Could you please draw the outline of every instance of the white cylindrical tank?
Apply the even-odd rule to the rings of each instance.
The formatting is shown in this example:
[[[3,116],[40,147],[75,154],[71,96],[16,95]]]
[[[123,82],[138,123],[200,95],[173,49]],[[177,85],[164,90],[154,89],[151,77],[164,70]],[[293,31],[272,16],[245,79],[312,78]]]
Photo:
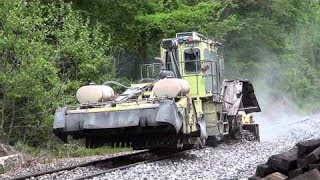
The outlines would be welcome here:
[[[104,85],[86,85],[88,86],[83,86],[78,89],[76,94],[77,100],[81,103],[91,103],[104,102],[109,100],[114,96],[114,92],[112,88],[108,86]]]
[[[158,81],[154,84],[153,90],[153,94],[157,97],[165,97],[174,98],[178,96],[182,96],[187,95],[190,89],[190,85],[187,80],[181,79],[177,79],[173,78],[171,79],[162,79]]]

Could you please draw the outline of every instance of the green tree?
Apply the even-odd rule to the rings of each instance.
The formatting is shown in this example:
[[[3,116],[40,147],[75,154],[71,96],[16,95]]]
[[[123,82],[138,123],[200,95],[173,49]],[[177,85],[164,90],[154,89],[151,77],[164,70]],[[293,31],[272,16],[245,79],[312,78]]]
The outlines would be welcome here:
[[[75,103],[74,95],[77,87],[83,84],[93,81],[100,83],[115,76],[112,57],[105,55],[108,48],[108,42],[105,41],[99,23],[94,26],[89,26],[90,22],[84,19],[76,12],[72,10],[71,5],[62,2],[58,2],[47,4],[43,4],[38,1],[28,1],[14,0],[10,1],[0,0],[0,8],[0,81],[3,92],[1,102],[0,130],[1,140],[12,143],[21,140],[25,143],[30,143],[34,145],[48,139],[51,133],[54,112],[57,107],[66,103]]]
[[[245,78],[253,80],[261,84],[264,93],[268,90],[271,95],[278,99],[284,97],[290,98],[302,108],[307,110],[316,109],[320,106],[314,99],[318,99],[320,94],[319,77],[320,79],[319,68],[319,27],[320,23],[319,19],[320,7],[319,3],[315,1],[281,0],[258,1],[242,0],[236,0],[238,6],[234,6],[231,10],[232,13],[238,14],[239,19],[243,22],[243,28],[239,31],[228,34],[226,44],[226,57],[228,65],[226,71],[231,78]]]
[[[227,7],[233,6],[230,2],[209,1],[203,2],[195,1],[173,0],[163,0],[159,1],[153,0],[134,1],[124,0],[110,0],[112,1],[96,0],[89,1],[83,0],[68,0],[73,2],[76,8],[82,10],[84,17],[90,17],[93,21],[97,20],[102,23],[103,28],[110,37],[112,44],[112,54],[118,59],[117,68],[122,75],[130,74],[130,77],[136,77],[134,74],[139,74],[136,70],[139,64],[152,61],[154,57],[159,55],[159,44],[162,38],[174,37],[176,32],[198,31],[204,34],[222,41],[227,33],[240,27],[239,23],[235,15],[228,15],[224,12]]]

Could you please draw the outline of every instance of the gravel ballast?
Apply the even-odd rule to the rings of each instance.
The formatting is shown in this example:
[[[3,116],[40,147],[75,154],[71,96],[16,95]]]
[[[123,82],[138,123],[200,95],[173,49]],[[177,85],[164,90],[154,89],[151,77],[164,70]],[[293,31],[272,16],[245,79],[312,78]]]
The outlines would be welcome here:
[[[182,156],[171,159],[136,166],[128,169],[115,171],[95,178],[93,179],[245,179],[253,175],[257,165],[266,161],[270,156],[287,150],[293,147],[298,141],[320,137],[320,118],[316,117],[310,120],[294,123],[280,123],[277,127],[276,125],[270,126],[270,130],[275,129],[280,131],[275,131],[273,136],[262,142],[232,142],[221,144],[217,147],[198,150],[186,153]]]
[[[256,166],[266,161],[271,155],[286,151],[294,146],[298,141],[320,137],[320,117],[315,117],[310,120],[294,123],[278,123],[276,122],[267,124],[261,121],[261,130],[262,142],[234,141],[225,142],[215,147],[210,147],[203,149],[190,151],[176,157],[170,159],[139,165],[126,169],[116,171],[99,176],[93,179],[245,179],[254,174]],[[77,159],[63,159],[58,162],[47,164],[40,164],[27,168],[22,168],[6,174],[1,177],[11,177],[15,175],[42,171],[47,169],[70,165],[78,162],[88,161],[103,157],[89,157]],[[36,179],[71,179],[76,177],[83,176],[102,170],[98,168],[91,166],[79,168],[69,171],[65,171],[40,177]],[[264,137],[267,133],[268,131],[268,137]]]
[[[17,176],[21,176],[29,174],[39,173],[45,171],[53,170],[59,168],[67,167],[98,160],[126,154],[133,152],[120,152],[118,153],[111,154],[92,156],[88,157],[68,158],[59,159],[51,163],[47,163],[45,164],[35,161],[31,163],[27,163],[20,165],[22,166],[11,170],[4,174],[0,175],[0,179],[10,179]],[[39,178],[36,179],[55,179],[59,176],[59,179],[70,179],[74,174],[75,176],[73,177],[79,176],[84,173],[89,173],[93,171],[95,169],[91,169],[91,167],[83,168],[85,167],[80,167],[73,170],[71,170],[75,172],[68,171],[64,171],[39,177]],[[100,170],[96,169],[96,172]]]

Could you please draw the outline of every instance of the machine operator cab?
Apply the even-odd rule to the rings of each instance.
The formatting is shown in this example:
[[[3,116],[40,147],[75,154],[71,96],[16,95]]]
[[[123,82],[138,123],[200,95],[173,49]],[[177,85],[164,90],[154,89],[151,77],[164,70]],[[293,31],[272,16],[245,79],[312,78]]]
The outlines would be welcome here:
[[[161,57],[159,59],[161,63],[152,64],[146,65],[147,64],[141,66],[141,78],[150,78],[150,74],[161,71],[160,74],[160,78],[169,75],[177,78],[181,78],[187,80],[191,84],[190,95],[200,97],[212,97],[218,102],[220,91],[220,87],[222,79],[223,65],[223,59],[218,56],[218,47],[222,44],[211,40],[196,32],[185,32],[183,33],[177,33],[175,38],[164,39],[161,44]],[[146,68],[148,73],[145,73]]]

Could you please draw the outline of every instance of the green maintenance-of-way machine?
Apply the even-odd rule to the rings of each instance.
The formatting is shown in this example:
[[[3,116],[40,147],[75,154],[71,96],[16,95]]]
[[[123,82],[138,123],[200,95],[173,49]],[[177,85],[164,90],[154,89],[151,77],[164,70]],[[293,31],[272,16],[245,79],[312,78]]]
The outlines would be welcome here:
[[[98,147],[103,145],[130,146],[136,149],[170,148],[203,147],[206,143],[211,144],[228,136],[239,139],[244,130],[253,133],[259,140],[259,129],[249,113],[261,111],[256,98],[252,84],[246,80],[222,80],[223,60],[217,53],[220,44],[196,32],[176,33],[176,38],[162,39],[159,62],[152,64],[145,64],[141,66],[141,79],[139,84],[133,84],[117,97],[110,85],[121,85],[116,82],[108,81],[101,85],[91,84],[80,88],[77,92],[77,98],[80,104],[58,108],[55,115],[54,126],[54,132],[62,141],[68,141],[68,135],[76,139],[85,138],[87,147]]]

